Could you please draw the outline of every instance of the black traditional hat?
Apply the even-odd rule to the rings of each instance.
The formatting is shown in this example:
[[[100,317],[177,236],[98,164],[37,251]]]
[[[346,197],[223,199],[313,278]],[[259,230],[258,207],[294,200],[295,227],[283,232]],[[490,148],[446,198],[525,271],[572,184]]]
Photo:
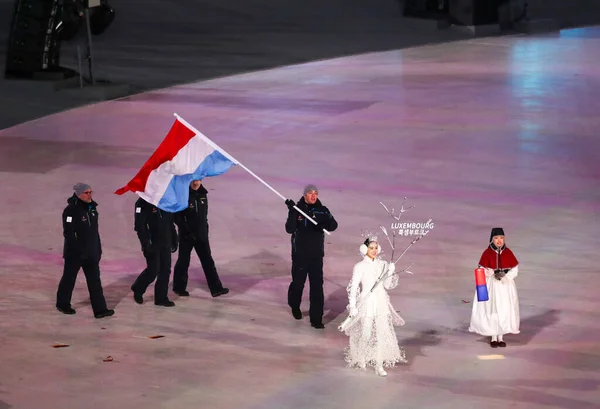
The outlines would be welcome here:
[[[504,236],[505,234],[503,228],[497,227],[493,228],[492,228],[490,236],[489,242],[492,242],[493,237],[496,236]]]

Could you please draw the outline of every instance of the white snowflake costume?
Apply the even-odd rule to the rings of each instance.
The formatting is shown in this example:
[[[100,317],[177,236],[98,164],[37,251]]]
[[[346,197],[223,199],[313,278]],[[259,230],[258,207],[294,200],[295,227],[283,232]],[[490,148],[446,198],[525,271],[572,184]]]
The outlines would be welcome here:
[[[352,278],[347,288],[349,299],[348,310],[352,318],[350,322],[342,327],[342,331],[349,336],[349,345],[345,351],[345,360],[348,367],[366,368],[366,366],[373,366],[380,375],[384,376],[385,372],[382,367],[392,367],[399,362],[406,363],[405,353],[398,345],[394,326],[401,326],[406,323],[395,311],[386,290],[395,288],[398,284],[398,276],[394,275],[395,267],[393,263],[388,263],[378,258],[372,259],[366,255],[366,245],[361,245],[361,252],[364,256],[363,260],[354,266]],[[381,276],[383,272],[387,273],[381,283],[371,292],[372,288]]]

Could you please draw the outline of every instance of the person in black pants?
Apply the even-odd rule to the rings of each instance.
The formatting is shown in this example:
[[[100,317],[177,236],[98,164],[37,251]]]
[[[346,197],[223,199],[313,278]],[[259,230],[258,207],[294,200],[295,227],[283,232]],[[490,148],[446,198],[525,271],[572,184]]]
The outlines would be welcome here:
[[[325,328],[322,321],[324,305],[323,280],[324,234],[323,229],[331,232],[337,229],[338,224],[327,207],[323,206],[318,197],[318,188],[313,185],[307,185],[304,190],[304,195],[296,204],[290,199],[286,200],[289,211],[285,227],[287,233],[291,234],[292,258],[292,280],[288,292],[288,304],[291,308],[292,314],[298,320],[302,318],[300,307],[304,287],[307,276],[309,280],[310,302],[309,314],[311,325],[318,329]],[[294,209],[294,205],[316,221],[317,225],[307,220],[304,216]]]
[[[175,221],[178,227],[179,237],[179,254],[175,265],[173,277],[173,291],[180,296],[190,296],[187,290],[188,278],[188,271],[190,263],[192,248],[196,251],[199,258],[206,278],[207,284],[213,297],[217,297],[228,293],[230,289],[223,287],[216,269],[211,253],[208,234],[209,230],[207,216],[208,210],[207,191],[200,180],[194,180],[190,183],[189,200],[187,208],[175,214]]]
[[[93,312],[96,318],[112,316],[115,311],[107,309],[100,278],[99,264],[102,253],[101,242],[99,234],[97,204],[92,198],[92,191],[90,186],[84,183],[78,183],[73,187],[74,193],[67,201],[68,205],[64,210],[62,216],[64,243],[63,255],[64,261],[64,271],[57,290],[56,307],[59,311],[65,314],[75,314],[76,310],[71,307],[71,299],[79,269],[83,269],[85,275]]]
[[[151,283],[156,279],[154,304],[158,306],[172,307],[176,304],[168,298],[168,287],[171,268],[171,253],[177,251],[178,241],[173,218],[173,213],[164,211],[141,198],[136,201],[135,208],[135,227],[147,265],[130,288],[134,294],[134,301],[139,304],[143,304],[143,295]]]

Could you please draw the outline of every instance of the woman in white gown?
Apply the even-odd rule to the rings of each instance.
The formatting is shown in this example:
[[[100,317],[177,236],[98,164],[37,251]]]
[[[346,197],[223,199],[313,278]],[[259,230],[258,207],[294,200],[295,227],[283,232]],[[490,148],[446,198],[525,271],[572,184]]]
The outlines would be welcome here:
[[[375,372],[381,376],[387,376],[384,367],[392,367],[399,362],[406,363],[405,354],[398,345],[394,326],[400,326],[405,324],[404,320],[398,315],[391,304],[386,290],[395,288],[398,283],[398,277],[395,273],[395,265],[384,261],[377,257],[381,249],[375,238],[368,238],[360,247],[361,253],[365,258],[354,266],[352,278],[348,286],[350,320],[342,329],[349,338],[349,345],[345,351],[345,360],[348,366],[364,368],[371,366],[375,367]],[[385,277],[374,289],[373,288],[380,277]]]

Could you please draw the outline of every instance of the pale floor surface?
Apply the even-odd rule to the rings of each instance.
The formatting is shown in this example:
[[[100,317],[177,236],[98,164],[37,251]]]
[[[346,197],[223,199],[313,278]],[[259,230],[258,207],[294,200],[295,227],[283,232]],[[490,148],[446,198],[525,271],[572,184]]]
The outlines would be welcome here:
[[[557,408],[584,409],[600,407],[600,314],[598,310],[598,213],[600,209],[598,139],[600,30],[587,28],[550,36],[482,39],[324,61],[176,87],[73,110],[1,131],[0,274],[0,409],[115,408],[508,408]],[[326,240],[326,329],[321,332],[293,319],[285,302],[289,275],[289,237],[283,229],[287,209],[280,199],[239,168],[209,181],[211,242],[220,276],[232,293],[216,300],[209,297],[199,262],[193,261],[190,299],[172,297],[178,306],[168,309],[153,306],[151,288],[144,306],[134,304],[129,287],[144,264],[132,226],[134,195],[112,195],[135,174],[172,125],[174,111],[180,114],[286,196],[299,199],[304,183],[313,182],[321,188],[321,199],[334,213],[341,227]],[[404,196],[416,207],[406,214],[408,222],[435,221],[435,229],[409,251],[400,264],[414,263],[414,275],[405,275],[390,296],[407,324],[396,332],[406,350],[409,362],[388,371],[388,378],[344,367],[342,353],[348,339],[335,328],[345,318],[346,286],[361,243],[361,231],[389,223],[379,201],[398,208]],[[116,315],[99,321],[92,317],[82,273],[73,297],[76,316],[65,316],[54,310],[54,297],[62,266],[60,214],[76,181],[91,183],[99,206],[104,253],[101,265],[105,294]],[[494,226],[502,226],[520,263],[521,334],[506,337],[508,348],[492,351],[484,338],[467,332],[474,287],[473,270]],[[491,354],[502,354],[504,359],[481,360]],[[51,348],[54,343],[69,343],[69,348]]]

